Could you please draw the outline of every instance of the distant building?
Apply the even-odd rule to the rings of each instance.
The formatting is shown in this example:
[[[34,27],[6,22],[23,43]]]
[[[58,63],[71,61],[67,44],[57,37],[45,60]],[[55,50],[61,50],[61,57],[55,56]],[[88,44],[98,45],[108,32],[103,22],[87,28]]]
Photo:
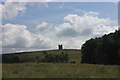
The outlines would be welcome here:
[[[63,49],[63,48],[62,44],[59,44],[58,47],[59,50]]]

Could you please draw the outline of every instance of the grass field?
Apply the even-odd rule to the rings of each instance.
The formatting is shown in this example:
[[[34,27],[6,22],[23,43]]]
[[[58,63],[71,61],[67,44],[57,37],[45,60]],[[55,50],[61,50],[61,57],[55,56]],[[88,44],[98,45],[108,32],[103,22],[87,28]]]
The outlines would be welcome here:
[[[49,54],[58,54],[62,52],[67,53],[69,55],[69,59],[70,58],[68,63],[37,63],[29,62],[30,61],[34,60],[35,56],[37,56],[41,57],[43,55],[43,51],[27,53],[19,54],[20,53],[16,54],[9,54],[10,56],[15,55],[19,56],[20,58],[25,60],[28,61],[27,63],[12,63],[8,64],[6,63],[2,64],[2,71],[3,69],[2,74],[3,78],[117,78],[118,76],[118,72],[119,71],[117,65],[100,65],[86,64],[82,64],[80,63],[81,57],[81,55],[80,50],[51,50],[49,51],[45,51]],[[72,64],[74,63],[69,63],[70,61],[75,61],[76,63]]]
[[[114,66],[108,65],[107,66],[101,65],[83,64],[74,64],[58,63],[23,63],[21,64],[3,64],[3,78],[117,78],[118,76],[118,66]]]

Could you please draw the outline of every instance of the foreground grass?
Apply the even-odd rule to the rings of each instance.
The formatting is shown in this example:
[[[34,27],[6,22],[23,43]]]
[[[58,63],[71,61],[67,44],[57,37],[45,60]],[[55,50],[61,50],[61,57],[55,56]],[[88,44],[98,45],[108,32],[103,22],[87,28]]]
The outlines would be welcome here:
[[[3,78],[117,78],[118,76],[118,66],[104,65],[100,65],[84,64],[75,64],[59,63],[54,63],[56,64],[52,63],[24,63],[20,64],[3,64]]]

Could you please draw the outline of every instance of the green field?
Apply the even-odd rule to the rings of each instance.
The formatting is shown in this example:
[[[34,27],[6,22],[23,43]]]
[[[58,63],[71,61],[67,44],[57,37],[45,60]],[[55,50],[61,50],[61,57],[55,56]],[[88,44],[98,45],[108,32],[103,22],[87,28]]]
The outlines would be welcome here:
[[[20,57],[20,58],[25,60],[27,61],[29,62],[26,62],[28,63],[5,63],[1,66],[3,67],[2,70],[3,70],[2,73],[3,78],[117,78],[118,76],[118,66],[116,65],[100,65],[86,64],[82,64],[80,63],[81,57],[81,55],[80,50],[51,50],[49,51],[45,51],[49,54],[58,54],[62,52],[67,53],[69,55],[69,59],[68,63],[43,63],[31,62],[28,61],[33,61],[32,60],[34,61],[35,56],[39,56],[41,58],[42,54],[43,56],[43,51],[38,52],[34,52],[21,54],[17,53],[19,54],[13,54],[9,56],[16,55]],[[74,61],[77,63],[70,63],[70,61]],[[5,56],[4,54],[3,56]]]
[[[118,76],[118,66],[109,66],[111,65],[107,66],[101,65],[83,64],[74,64],[58,63],[23,63],[21,64],[3,64],[3,78],[117,78]]]

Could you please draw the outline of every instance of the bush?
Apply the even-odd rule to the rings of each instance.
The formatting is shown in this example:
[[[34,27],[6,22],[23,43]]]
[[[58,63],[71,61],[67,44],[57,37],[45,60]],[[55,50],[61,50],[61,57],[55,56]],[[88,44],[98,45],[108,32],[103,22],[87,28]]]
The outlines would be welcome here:
[[[71,64],[77,63],[75,61],[71,61],[68,63],[73,63]]]
[[[68,55],[63,53],[63,52],[60,54],[53,54],[55,55],[51,54],[46,54],[44,59],[42,60],[45,62],[52,62],[57,63],[55,62],[64,63],[68,62]]]
[[[20,58],[18,56],[12,55],[10,58],[9,55],[6,55],[2,57],[2,62],[5,63],[17,63],[21,62]]]

